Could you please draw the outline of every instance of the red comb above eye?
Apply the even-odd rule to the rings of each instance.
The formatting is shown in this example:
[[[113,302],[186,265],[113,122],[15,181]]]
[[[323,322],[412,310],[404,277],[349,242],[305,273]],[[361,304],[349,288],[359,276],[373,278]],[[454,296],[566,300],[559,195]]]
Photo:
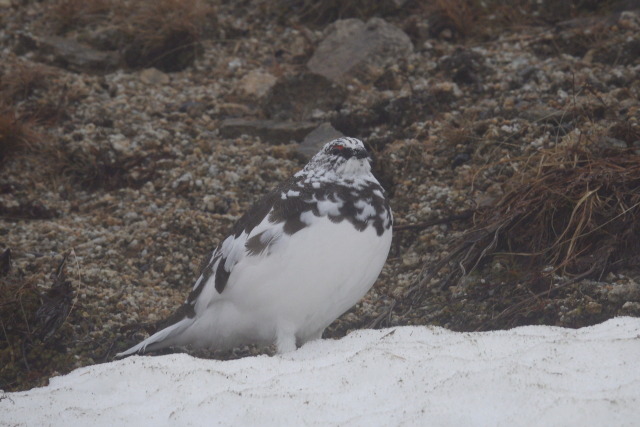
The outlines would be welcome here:
[[[345,147],[342,145],[336,145],[332,148],[339,150],[343,150]]]

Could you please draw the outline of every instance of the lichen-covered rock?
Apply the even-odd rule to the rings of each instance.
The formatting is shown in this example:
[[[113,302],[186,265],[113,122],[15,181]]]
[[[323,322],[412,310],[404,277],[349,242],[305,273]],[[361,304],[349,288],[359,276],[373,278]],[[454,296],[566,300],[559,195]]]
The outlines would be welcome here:
[[[372,18],[365,23],[358,19],[350,19],[340,20],[333,23],[327,31],[327,35],[316,49],[307,66],[312,72],[322,75],[336,82],[340,82],[349,77],[355,77],[367,79],[375,79],[385,65],[406,57],[412,53],[413,47],[411,40],[402,30],[380,18]]]
[[[319,111],[323,112],[337,110],[343,103],[347,95],[344,89],[321,75],[310,73],[303,73],[281,78],[270,90],[263,103],[265,112],[267,116],[278,119],[308,120]]]

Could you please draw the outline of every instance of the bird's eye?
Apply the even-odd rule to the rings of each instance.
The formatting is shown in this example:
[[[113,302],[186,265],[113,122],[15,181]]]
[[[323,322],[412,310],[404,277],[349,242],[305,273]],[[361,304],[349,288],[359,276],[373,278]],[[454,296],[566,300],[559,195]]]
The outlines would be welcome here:
[[[331,154],[335,155],[339,155],[345,148],[343,145],[334,145],[331,150]]]

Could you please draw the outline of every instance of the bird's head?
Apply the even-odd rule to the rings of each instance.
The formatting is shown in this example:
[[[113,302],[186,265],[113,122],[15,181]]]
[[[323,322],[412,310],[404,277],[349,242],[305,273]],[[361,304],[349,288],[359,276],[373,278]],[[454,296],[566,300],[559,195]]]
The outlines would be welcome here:
[[[341,178],[356,177],[370,174],[371,168],[369,155],[363,143],[359,139],[346,137],[342,137],[327,143],[310,161],[303,170],[310,172],[322,172],[336,175]]]

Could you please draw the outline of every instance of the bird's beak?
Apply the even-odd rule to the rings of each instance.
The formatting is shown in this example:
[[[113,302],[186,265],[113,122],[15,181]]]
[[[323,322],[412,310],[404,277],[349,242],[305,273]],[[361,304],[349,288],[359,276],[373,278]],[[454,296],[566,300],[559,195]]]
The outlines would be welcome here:
[[[363,149],[358,149],[357,151],[356,149],[354,154],[357,159],[368,159],[370,162],[371,158],[369,156],[367,151]]]

